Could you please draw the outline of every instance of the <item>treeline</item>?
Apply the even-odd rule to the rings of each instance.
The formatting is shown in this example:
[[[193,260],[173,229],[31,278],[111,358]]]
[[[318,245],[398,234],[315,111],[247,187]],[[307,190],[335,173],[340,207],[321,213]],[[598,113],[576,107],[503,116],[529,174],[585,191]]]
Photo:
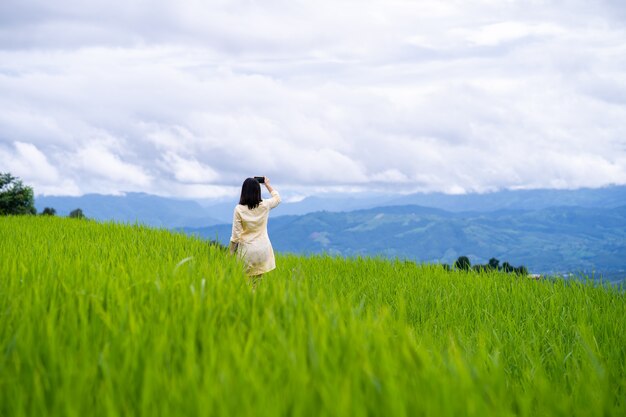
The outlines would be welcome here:
[[[73,218],[85,219],[86,217],[83,212],[82,209],[78,208],[74,210],[73,210],[69,213],[68,217]],[[46,206],[40,214],[40,215],[55,216],[57,211],[53,208],[47,207]]]
[[[482,272],[499,271],[507,273],[513,273],[519,275],[528,275],[528,269],[523,265],[516,267],[507,262],[503,262],[501,265],[499,260],[495,258],[490,259],[487,264],[480,264],[472,265],[468,257],[466,256],[460,256],[454,263],[452,266],[444,264],[444,268],[451,270],[469,271],[472,270],[478,272]]]

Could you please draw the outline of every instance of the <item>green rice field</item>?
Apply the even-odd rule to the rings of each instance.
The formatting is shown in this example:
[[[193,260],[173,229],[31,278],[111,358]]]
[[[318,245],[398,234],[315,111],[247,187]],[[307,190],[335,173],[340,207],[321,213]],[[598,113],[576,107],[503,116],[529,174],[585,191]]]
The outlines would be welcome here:
[[[221,249],[200,239],[146,227],[51,217],[0,217],[0,416],[544,416],[626,416],[626,295],[622,288],[597,286],[590,282],[530,279],[497,273],[448,272],[439,266],[378,259],[346,259],[327,257],[277,256],[278,269],[266,275],[254,293],[247,283],[239,262]]]

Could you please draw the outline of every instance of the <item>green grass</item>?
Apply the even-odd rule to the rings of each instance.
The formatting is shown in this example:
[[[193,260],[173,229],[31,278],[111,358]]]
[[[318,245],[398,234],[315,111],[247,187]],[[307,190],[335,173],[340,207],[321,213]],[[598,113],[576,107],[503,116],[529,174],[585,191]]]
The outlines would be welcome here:
[[[150,228],[56,218],[0,217],[0,416],[175,415],[271,416],[286,415],[319,416],[542,416],[626,416],[626,298],[623,290],[567,281],[538,281],[506,275],[445,272],[441,267],[372,259],[277,256],[277,270],[267,274],[255,293],[250,290],[237,260],[201,240]]]

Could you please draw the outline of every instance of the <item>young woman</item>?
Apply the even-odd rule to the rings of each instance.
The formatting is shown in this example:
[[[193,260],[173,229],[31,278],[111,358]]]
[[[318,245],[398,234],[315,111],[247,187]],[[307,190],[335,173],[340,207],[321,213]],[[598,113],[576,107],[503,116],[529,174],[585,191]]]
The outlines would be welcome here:
[[[255,288],[264,273],[275,269],[275,259],[273,249],[267,231],[267,223],[270,210],[276,207],[281,201],[279,193],[271,187],[269,178],[264,177],[264,184],[272,196],[269,200],[262,200],[260,183],[255,178],[247,178],[243,184],[239,204],[234,208],[232,231],[230,242],[230,253],[235,253],[243,259],[246,266],[246,272]]]

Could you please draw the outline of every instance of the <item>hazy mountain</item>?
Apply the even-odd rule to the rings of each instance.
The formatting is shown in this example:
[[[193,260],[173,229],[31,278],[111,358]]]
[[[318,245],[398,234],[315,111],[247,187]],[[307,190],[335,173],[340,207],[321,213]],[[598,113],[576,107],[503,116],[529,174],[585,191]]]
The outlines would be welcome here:
[[[611,186],[606,188],[566,190],[507,190],[489,193],[477,194],[452,195],[440,193],[418,193],[401,196],[395,195],[360,193],[348,195],[330,194],[308,197],[301,201],[293,203],[282,203],[276,215],[300,215],[320,211],[329,211],[333,212],[350,211],[386,206],[415,205],[437,208],[452,212],[473,211],[485,212],[506,209],[537,209],[562,206],[573,206],[593,208],[612,208],[626,205],[626,186]],[[232,220],[233,205],[237,202],[232,202],[208,205],[207,209],[214,218],[227,222]]]
[[[454,212],[470,211],[487,212],[511,208],[516,209],[538,209],[559,206],[566,206],[594,208],[610,208],[626,205],[626,186],[614,186],[598,189],[558,190],[530,190],[504,191],[482,194],[450,195],[439,193],[420,193],[402,196],[368,193],[350,194],[327,194],[309,197],[301,201],[290,203],[283,202],[274,213],[278,215],[300,215],[319,211],[342,212],[388,206],[413,205],[432,207]],[[43,196],[36,197],[36,206],[39,212],[45,207],[54,207],[61,216],[76,208],[81,208],[87,216],[101,220],[114,220],[130,222],[139,221],[150,225],[174,228],[179,227],[199,227],[231,222],[235,201],[217,204],[208,204],[204,201],[204,206],[195,201],[166,198],[140,193],[129,193],[122,196],[91,194],[79,197]]]
[[[51,207],[56,209],[58,215],[67,215],[71,211],[77,208],[81,208],[87,217],[99,220],[113,220],[123,222],[139,222],[153,226],[171,228],[189,226],[206,226],[222,222],[211,217],[208,211],[195,201],[166,198],[142,193],[128,193],[122,196],[89,194],[78,197],[37,196],[35,200],[35,205],[39,213],[46,207]]]
[[[319,212],[298,216],[271,217],[268,230],[276,251],[300,253],[327,253],[347,256],[364,255],[408,258],[418,261],[452,263],[459,255],[467,255],[473,263],[486,263],[491,256],[518,266],[523,263],[532,273],[598,271],[626,274],[626,206],[613,208],[555,207],[533,210],[501,210],[493,212],[474,212],[456,213],[418,206],[391,206],[372,209],[338,213]],[[185,231],[227,243],[231,233],[231,224],[203,228],[187,229]]]
[[[328,194],[309,197],[297,202],[282,202],[279,209],[278,215],[300,215],[320,211],[330,211],[334,212],[345,211],[376,207],[390,201],[398,196],[378,195],[373,196],[369,195],[358,194],[347,196],[344,194],[340,195]],[[206,209],[216,218],[226,222],[232,221],[233,209],[237,201],[223,203],[206,205]]]
[[[454,212],[465,211],[492,211],[504,209],[539,209],[551,207],[572,206],[591,208],[613,208],[626,205],[626,186],[611,186],[602,188],[584,188],[572,190],[552,190],[548,189],[528,190],[505,190],[496,192],[479,194],[452,195],[439,193],[421,194],[413,194],[387,200],[383,205],[402,205],[413,204],[431,207],[435,207]]]
[[[416,194],[403,196],[364,195],[311,197],[297,203],[283,203],[274,211],[270,224],[270,234],[276,250],[285,252],[312,253],[325,252],[349,256],[364,255],[398,256],[420,261],[452,263],[459,255],[468,255],[473,263],[485,263],[491,256],[516,265],[522,264],[536,272],[608,271],[619,274],[626,269],[626,187],[618,186],[599,189],[508,191],[486,194],[457,195],[433,194]],[[79,197],[36,197],[36,206],[39,212],[45,207],[54,207],[60,215],[67,215],[72,209],[81,208],[88,217],[100,220],[137,221],[154,226],[179,229],[228,242],[234,202],[205,208],[195,201],[173,199],[138,193],[129,193],[123,196],[89,194]],[[416,201],[433,206],[429,208],[404,203]]]

